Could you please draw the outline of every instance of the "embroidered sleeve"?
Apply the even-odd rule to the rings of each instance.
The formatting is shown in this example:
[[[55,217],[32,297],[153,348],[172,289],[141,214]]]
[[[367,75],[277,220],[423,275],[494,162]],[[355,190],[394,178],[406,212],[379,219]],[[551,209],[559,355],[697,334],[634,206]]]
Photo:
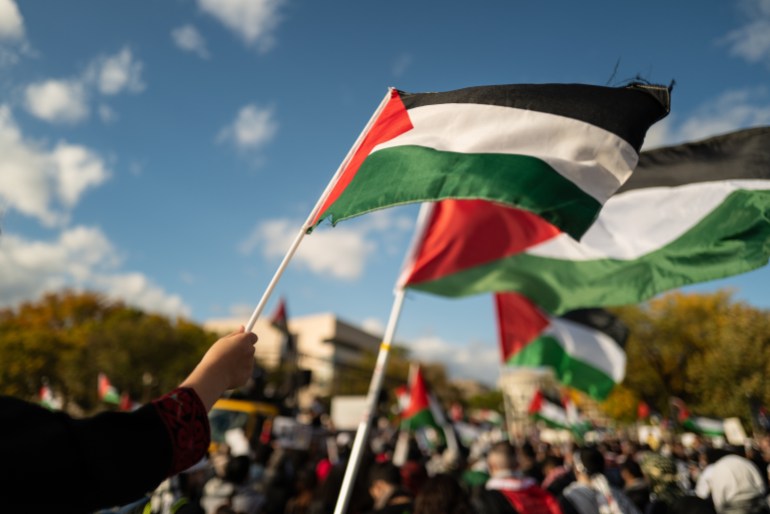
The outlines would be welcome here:
[[[205,455],[210,443],[210,428],[206,409],[195,391],[190,388],[178,388],[152,402],[168,432],[172,447],[172,461],[168,476],[176,474],[188,468],[200,460]]]

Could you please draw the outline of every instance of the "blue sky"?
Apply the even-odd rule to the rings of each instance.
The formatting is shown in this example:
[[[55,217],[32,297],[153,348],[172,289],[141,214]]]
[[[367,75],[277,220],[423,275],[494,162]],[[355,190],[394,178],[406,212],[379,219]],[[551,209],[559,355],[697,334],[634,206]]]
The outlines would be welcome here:
[[[65,2],[0,0],[0,306],[11,306],[64,286],[93,289],[150,310],[187,316],[197,321],[232,316],[248,319],[299,227],[389,86],[415,92],[504,83],[579,82],[614,86],[637,76],[663,84],[676,80],[670,116],[648,134],[647,147],[692,140],[744,127],[770,124],[770,0],[678,2],[653,0],[645,3],[552,1],[408,2],[261,0],[182,0],[119,2],[80,0]],[[329,312],[375,330],[384,326],[393,300],[392,290],[411,236],[418,207],[410,206],[383,211],[319,230],[304,241],[267,307],[268,314],[280,295],[287,299],[290,316]],[[445,362],[455,376],[496,380],[498,355],[490,296],[451,300],[410,292],[396,338],[409,343],[418,357]],[[700,292],[731,286],[738,297],[762,308],[770,307],[770,271],[766,269],[692,288]]]

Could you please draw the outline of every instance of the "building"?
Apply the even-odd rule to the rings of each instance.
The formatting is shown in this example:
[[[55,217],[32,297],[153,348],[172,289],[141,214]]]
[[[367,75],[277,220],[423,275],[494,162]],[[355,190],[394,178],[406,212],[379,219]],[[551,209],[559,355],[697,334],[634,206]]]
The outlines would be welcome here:
[[[538,390],[554,393],[559,391],[558,385],[551,370],[537,368],[515,367],[502,366],[498,385],[503,393],[505,407],[506,425],[511,436],[516,440],[527,437],[534,428],[534,424],[529,414],[528,410],[534,396]]]
[[[300,392],[300,405],[307,406],[314,396],[329,396],[343,389],[341,381],[351,373],[366,374],[369,378],[374,371],[361,369],[361,358],[367,353],[374,354],[378,351],[382,336],[376,336],[338,318],[332,313],[290,318],[288,322],[289,332],[294,335],[296,347],[298,368],[311,371],[311,380],[309,386]],[[269,318],[258,319],[253,331],[260,337],[256,347],[256,358],[268,368],[276,368],[286,356],[283,334],[271,324]],[[204,323],[204,329],[221,334],[229,333],[245,323],[243,319],[216,319]]]

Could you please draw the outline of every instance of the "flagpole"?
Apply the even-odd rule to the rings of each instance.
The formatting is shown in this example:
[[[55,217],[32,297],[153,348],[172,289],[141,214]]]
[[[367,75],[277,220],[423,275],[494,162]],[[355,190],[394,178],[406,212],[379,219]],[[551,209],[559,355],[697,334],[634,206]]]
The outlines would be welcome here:
[[[368,393],[363,417],[359,424],[349,458],[335,509],[333,514],[342,514],[346,512],[352,492],[355,478],[359,469],[364,447],[367,441],[373,415],[376,411],[377,405],[381,390],[391,346],[405,296],[404,289],[398,288],[396,292],[389,320],[379,351]]]
[[[311,225],[317,213],[329,195],[352,158],[360,147],[364,139],[391,97],[392,88],[388,88],[387,93],[371,117],[331,179],[297,235],[296,236],[279,266],[268,285],[245,327],[245,332],[250,332],[264,309],[274,289]]]

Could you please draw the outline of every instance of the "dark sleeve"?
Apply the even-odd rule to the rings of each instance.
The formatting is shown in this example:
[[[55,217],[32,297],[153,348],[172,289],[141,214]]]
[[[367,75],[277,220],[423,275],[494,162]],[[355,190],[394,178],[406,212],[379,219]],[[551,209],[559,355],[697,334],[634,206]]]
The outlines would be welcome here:
[[[52,412],[33,404],[12,398],[0,397],[0,455],[4,456],[0,470],[0,483],[4,490],[14,492],[4,497],[18,503],[30,511],[38,511],[45,507],[66,508],[68,512],[88,512],[97,509],[130,503],[151,491],[166,477],[187,467],[205,454],[209,439],[209,430],[205,408],[192,389],[178,389],[130,413],[106,412],[89,418],[75,419],[62,412]]]

